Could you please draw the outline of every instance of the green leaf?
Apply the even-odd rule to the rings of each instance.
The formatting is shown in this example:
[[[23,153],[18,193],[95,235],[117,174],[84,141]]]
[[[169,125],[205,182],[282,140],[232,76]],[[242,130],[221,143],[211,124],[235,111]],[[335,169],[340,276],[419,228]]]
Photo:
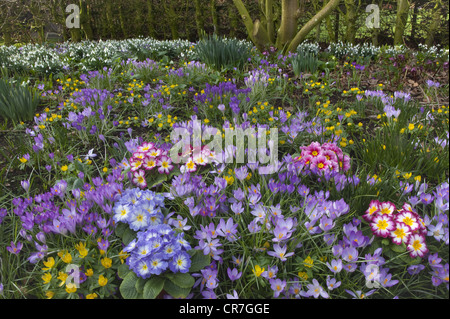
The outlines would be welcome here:
[[[128,265],[124,263],[125,264],[121,264],[118,268],[118,276],[122,279],[124,279],[128,274],[131,270],[130,270]]]
[[[195,282],[195,279],[188,273],[170,273],[166,274],[166,277],[173,282],[173,283],[182,288],[192,288]]]
[[[144,286],[146,282],[146,280],[142,278],[138,278],[136,282],[135,287],[137,291],[141,296],[143,293]]]
[[[86,173],[84,167],[82,163],[81,163],[77,160],[76,160],[73,162],[75,167],[78,171],[80,171],[84,173]]]
[[[147,186],[149,189],[162,183],[166,181],[168,176],[165,174],[159,174],[156,176],[153,175],[146,178]]]
[[[176,298],[186,298],[189,293],[190,293],[191,289],[189,288],[183,288],[175,284],[170,280],[166,280],[164,283],[164,290],[173,297]]]
[[[125,277],[122,282],[119,288],[121,294],[124,299],[136,299],[140,296],[136,288],[136,284],[138,279],[137,275],[134,272],[130,271]]]
[[[210,265],[211,261],[210,260],[210,256],[208,255],[205,256],[201,251],[196,250],[192,250],[189,252],[191,255],[191,266],[189,270],[190,273],[197,272],[201,270],[207,266]]]
[[[116,223],[115,233],[118,237],[122,238],[124,234],[124,232],[130,227],[127,224],[123,223],[118,223],[117,225]]]
[[[84,185],[84,184],[83,180],[82,180],[78,178],[78,179],[75,180],[73,184],[72,189],[82,189]],[[76,160],[75,162],[77,162]]]
[[[136,232],[129,228],[127,228],[124,232],[122,238],[122,242],[125,244],[123,245],[128,245],[132,240],[136,238]]]
[[[406,246],[403,242],[401,245],[398,245],[394,244],[390,246],[391,250],[398,253],[402,253],[406,251]]]
[[[381,241],[383,245],[387,246],[390,245],[390,241],[389,240],[385,238],[386,239],[384,239]]]
[[[144,286],[143,294],[143,298],[146,299],[154,299],[159,295],[163,288],[165,284],[165,279],[161,277],[154,277],[148,280],[147,280]]]

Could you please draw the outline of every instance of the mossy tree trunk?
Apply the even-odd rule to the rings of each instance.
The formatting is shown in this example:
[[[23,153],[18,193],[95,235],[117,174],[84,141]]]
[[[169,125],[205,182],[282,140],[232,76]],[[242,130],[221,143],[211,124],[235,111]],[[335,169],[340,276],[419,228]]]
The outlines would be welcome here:
[[[428,46],[433,46],[435,38],[435,35],[439,28],[441,21],[441,16],[442,0],[435,0],[434,2],[434,6],[432,10],[432,20],[430,25],[425,43]]]
[[[354,44],[355,43],[356,35],[356,30],[357,10],[358,12],[357,7],[356,0],[344,0],[345,5],[346,9],[345,19],[346,21],[346,34],[345,36],[346,42]]]
[[[395,28],[394,37],[394,45],[402,45],[403,43],[403,37],[404,33],[407,23],[409,14],[409,10],[410,6],[408,0],[398,0],[397,3],[397,12]]]
[[[331,0],[318,12],[297,32],[297,21],[299,14],[299,6],[297,0],[282,0],[281,5],[281,18],[280,26],[277,32],[276,37],[275,44],[277,48],[286,52],[291,52],[295,51],[299,44],[305,40],[307,35],[324,19],[336,8],[340,0]],[[248,36],[258,49],[262,50],[266,47],[273,44],[270,38],[267,26],[267,6],[265,14],[265,24],[258,19],[253,22],[251,17],[247,9],[241,0],[232,0],[241,16],[243,22],[246,28]]]
[[[202,5],[202,1],[200,0],[194,0],[195,8],[195,18],[197,33],[198,39],[199,37],[200,39],[204,32],[204,22]]]
[[[166,0],[168,1],[163,1],[163,4],[166,15],[171,33],[172,39],[174,40],[179,38],[178,28],[177,17],[174,7],[173,0]]]
[[[216,3],[216,0],[210,0],[210,7],[212,22],[214,29],[214,33],[219,34],[220,32],[219,22]]]
[[[148,33],[150,37],[154,38],[156,37],[156,33],[154,23],[154,14],[153,1],[151,0],[147,0],[147,25]]]
[[[89,40],[90,40],[94,39],[93,28],[92,30],[91,22],[91,18],[90,9],[86,0],[80,0],[80,24],[85,34],[85,38]]]

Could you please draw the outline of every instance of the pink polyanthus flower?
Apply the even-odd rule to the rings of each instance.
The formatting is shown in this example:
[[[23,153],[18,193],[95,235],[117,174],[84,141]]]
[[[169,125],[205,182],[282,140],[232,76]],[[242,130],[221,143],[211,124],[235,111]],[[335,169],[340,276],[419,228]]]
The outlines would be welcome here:
[[[295,159],[295,161],[307,166],[310,165],[310,169],[316,169],[320,172],[329,171],[339,172],[340,170],[344,171],[348,171],[351,167],[350,162],[350,158],[348,155],[344,155],[341,149],[334,143],[327,143],[321,144],[317,142],[312,142],[310,145],[301,147],[301,152],[300,156]]]
[[[379,213],[380,209],[380,205],[381,203],[377,200],[372,200],[370,203],[368,208],[363,216],[363,217],[366,221],[371,222],[378,213]]]
[[[146,157],[143,162],[142,167],[146,170],[151,170],[155,167],[157,166],[157,160],[153,158],[147,157]]]
[[[145,172],[144,170],[140,170],[133,173],[133,180],[132,178],[133,183],[142,188],[144,188],[148,185],[147,184],[145,177]]]
[[[374,234],[380,237],[387,238],[390,234],[391,232],[395,230],[395,223],[392,217],[388,215],[377,215],[372,221],[370,225],[371,228]]]
[[[129,162],[131,169],[132,172],[138,171],[141,167],[143,163],[143,160],[141,159],[136,159],[132,157]]]
[[[419,229],[421,227],[420,226],[417,214],[412,212],[404,211],[395,216],[395,221],[398,223],[402,223],[408,226],[411,232],[413,232]]]
[[[404,242],[406,244],[409,238],[410,234],[411,234],[410,229],[406,224],[400,222],[395,224],[395,230],[393,230],[390,234],[390,236],[395,244],[400,245]]]
[[[423,257],[428,251],[428,249],[425,242],[425,238],[423,235],[419,234],[414,234],[409,237],[407,248],[407,249],[410,253],[411,258],[419,257]]]
[[[379,214],[384,215],[391,215],[391,217],[396,209],[396,208],[394,204],[390,202],[381,202],[379,206]]]
[[[313,157],[313,158],[311,161],[311,168],[317,167],[319,170],[320,171],[326,170],[330,168],[331,164],[331,163],[326,157],[322,155],[318,155],[317,157]]]
[[[169,174],[169,173],[173,168],[172,162],[170,158],[166,156],[162,156],[159,160],[157,164],[159,166],[158,168],[158,172],[162,174],[165,173],[165,174]]]
[[[321,155],[322,151],[322,149],[320,143],[316,142],[312,142],[309,146],[303,147],[301,147],[302,151],[302,157],[307,156],[317,157],[317,156]]]

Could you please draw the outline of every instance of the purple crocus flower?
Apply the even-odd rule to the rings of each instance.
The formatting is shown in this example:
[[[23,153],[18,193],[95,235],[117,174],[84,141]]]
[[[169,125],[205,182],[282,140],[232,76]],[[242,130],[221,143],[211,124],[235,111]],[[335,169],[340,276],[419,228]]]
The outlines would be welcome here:
[[[294,252],[291,252],[286,254],[287,247],[286,246],[282,247],[280,245],[276,244],[274,244],[273,247],[274,251],[268,251],[268,255],[279,258],[282,261],[286,261],[287,259],[287,257],[294,255]]]
[[[327,281],[326,279],[327,285],[327,286],[330,291],[337,288],[341,285],[341,283],[339,280],[337,283],[336,278],[330,278],[330,276],[327,276]]]
[[[326,291],[322,288],[316,279],[312,279],[312,284],[309,284],[307,285],[308,291],[306,292],[307,296],[312,296],[315,298],[319,298],[317,297],[321,296],[324,298],[328,298],[329,296]]]
[[[5,248],[9,251],[9,252],[13,254],[18,255],[23,247],[23,243],[19,242],[18,241],[17,245],[12,241],[11,240],[11,245]]]
[[[233,281],[237,280],[242,276],[242,272],[237,272],[239,271],[235,268],[231,269],[232,268],[228,268],[227,271],[228,276],[231,281]]]
[[[271,284],[271,288],[274,292],[274,298],[276,298],[285,290],[286,286],[286,282],[284,279],[283,281],[280,279],[270,279],[269,282]]]
[[[236,222],[236,224],[234,223],[232,218],[229,218],[226,223],[224,219],[220,219],[217,229],[217,234],[228,239],[231,243],[237,240],[236,234],[238,225]]]
[[[327,262],[326,264],[329,269],[334,273],[338,273],[342,270],[343,266],[341,258],[336,260],[334,258],[331,262],[331,264]]]

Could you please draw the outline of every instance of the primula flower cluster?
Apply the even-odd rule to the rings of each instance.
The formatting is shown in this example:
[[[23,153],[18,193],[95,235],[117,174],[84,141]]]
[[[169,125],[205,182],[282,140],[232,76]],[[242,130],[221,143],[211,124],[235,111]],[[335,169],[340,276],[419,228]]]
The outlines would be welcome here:
[[[410,204],[405,203],[402,208],[397,210],[395,205],[390,202],[381,202],[377,200],[372,200],[363,217],[369,223],[374,235],[385,238],[390,238],[392,242],[398,245],[405,244],[412,258],[419,257],[423,257],[428,251],[425,239],[427,233],[427,229],[423,220],[413,208]]]
[[[296,160],[309,167],[312,171],[323,172],[328,170],[337,172],[342,171],[348,171],[350,168],[350,157],[342,152],[342,151],[336,144],[332,143],[327,143],[321,144],[317,142],[312,142],[310,145],[301,147],[301,152],[300,156],[296,158]]]
[[[115,204],[113,210],[113,219],[116,223],[118,222],[127,223],[132,230],[137,231],[144,230],[151,226],[155,226],[160,224],[164,221],[164,216],[161,210],[164,206],[164,196],[160,194],[157,194],[149,190],[141,190],[137,188],[132,188],[124,191],[120,199]]]
[[[168,154],[167,150],[160,149],[153,143],[144,142],[143,144],[138,147],[129,160],[129,164],[132,174],[132,182],[136,185],[142,188],[147,187],[146,174],[156,170],[161,174],[169,174],[173,168],[172,161]]]
[[[168,269],[173,272],[188,273],[191,263],[190,256],[187,251],[191,249],[190,245],[184,238],[184,233],[176,233],[168,224],[160,224],[155,226],[151,226],[144,231],[138,232],[137,237],[129,244],[124,248],[124,252],[131,254],[127,259],[127,265],[141,278],[146,279],[153,275],[159,275]]]

